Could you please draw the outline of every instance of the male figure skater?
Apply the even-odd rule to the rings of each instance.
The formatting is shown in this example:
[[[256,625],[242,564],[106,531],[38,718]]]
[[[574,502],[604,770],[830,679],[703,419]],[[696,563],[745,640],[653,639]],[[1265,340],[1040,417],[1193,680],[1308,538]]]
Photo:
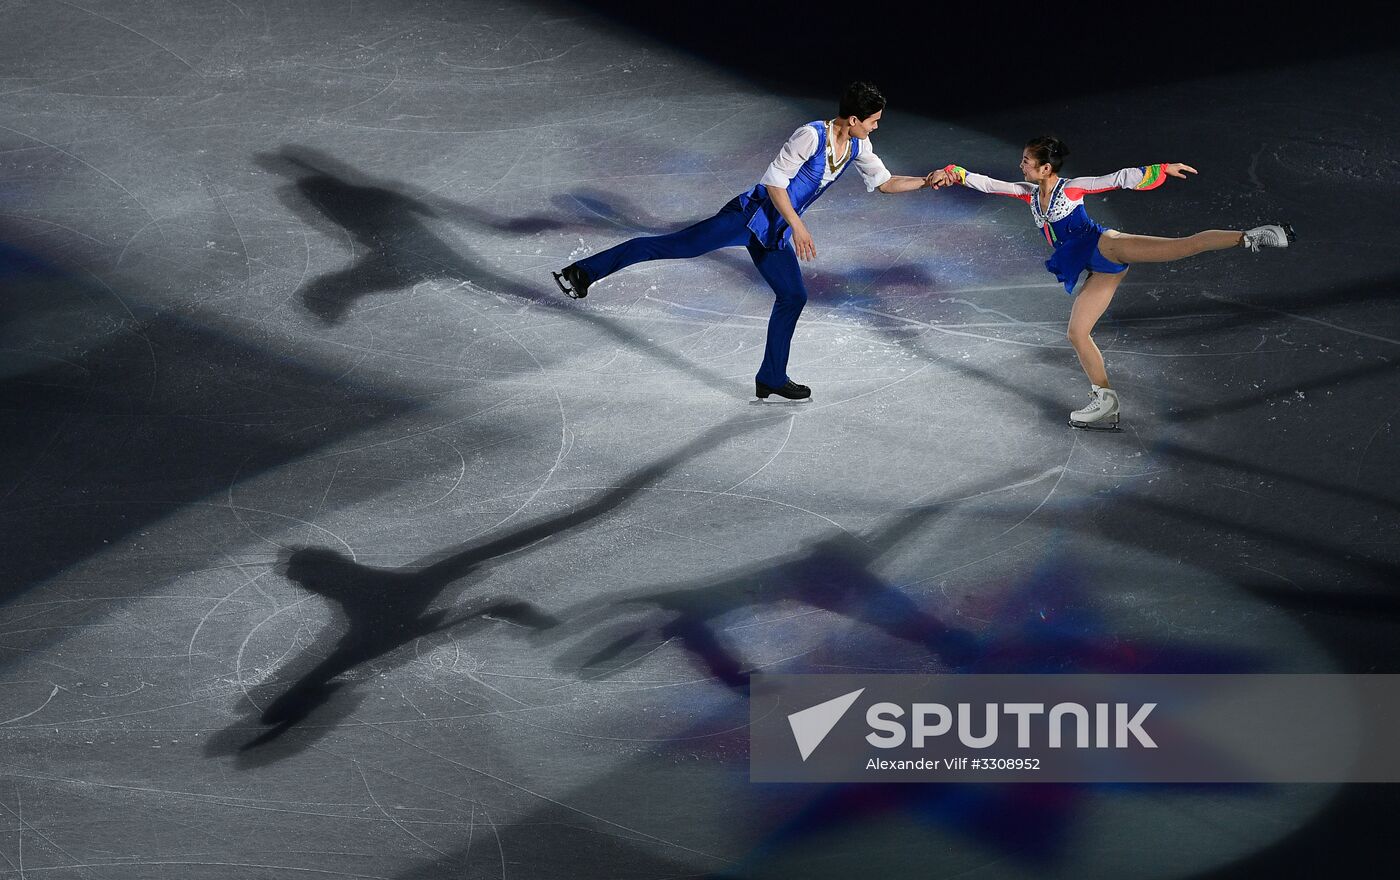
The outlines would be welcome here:
[[[930,177],[892,176],[870,145],[868,137],[878,126],[886,100],[874,85],[857,81],[846,88],[835,119],[804,124],[792,134],[755,187],[731,200],[715,216],[668,235],[635,238],[572,264],[553,274],[562,292],[576,299],[585,298],[591,285],[628,266],[647,260],[692,258],[723,247],[745,246],[760,274],[777,297],[768,324],[764,358],[756,377],[756,396],[763,399],[773,395],[795,400],[810,398],[811,388],[791,381],[786,372],[791,340],[807,295],[797,259],[812,260],[817,255],[814,240],[800,216],[854,164],[870,192],[912,192],[924,187],[937,188]]]

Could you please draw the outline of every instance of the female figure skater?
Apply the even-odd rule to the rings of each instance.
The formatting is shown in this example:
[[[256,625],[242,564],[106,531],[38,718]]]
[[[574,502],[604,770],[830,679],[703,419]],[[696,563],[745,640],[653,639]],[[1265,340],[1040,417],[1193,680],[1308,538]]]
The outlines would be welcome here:
[[[1106,228],[1089,217],[1083,205],[1083,196],[1113,189],[1153,190],[1169,176],[1181,178],[1197,173],[1191,166],[1176,162],[1123,169],[1112,175],[1063,179],[1058,172],[1069,151],[1063,143],[1052,136],[1032,139],[1023,150],[1020,167],[1025,181],[1012,183],[969,172],[960,166],[950,165],[929,176],[931,186],[939,187],[957,183],[985,193],[1008,195],[1030,204],[1033,219],[1054,251],[1045,264],[1071,295],[1082,273],[1090,273],[1074,299],[1068,329],[1069,339],[1091,383],[1090,405],[1069,414],[1071,427],[1118,430],[1119,397],[1109,384],[1102,354],[1091,337],[1092,328],[1107,308],[1130,263],[1169,262],[1204,252],[1241,246],[1255,253],[1262,247],[1285,247],[1296,237],[1289,224],[1267,225],[1245,231],[1209,230],[1179,239],[1128,234]]]

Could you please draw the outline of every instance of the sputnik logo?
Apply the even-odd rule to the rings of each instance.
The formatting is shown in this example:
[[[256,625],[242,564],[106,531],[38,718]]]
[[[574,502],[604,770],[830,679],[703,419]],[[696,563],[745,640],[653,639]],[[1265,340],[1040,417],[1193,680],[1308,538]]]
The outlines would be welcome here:
[[[863,688],[788,715],[787,717],[803,761],[807,759],[821,743],[863,692]]]

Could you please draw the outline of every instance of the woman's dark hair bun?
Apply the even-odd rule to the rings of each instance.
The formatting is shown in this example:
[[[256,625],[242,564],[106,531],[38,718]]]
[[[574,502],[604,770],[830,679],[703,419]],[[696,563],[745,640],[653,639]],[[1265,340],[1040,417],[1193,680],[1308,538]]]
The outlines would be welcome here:
[[[1049,164],[1054,172],[1058,173],[1062,164],[1069,154],[1069,149],[1064,142],[1053,136],[1042,136],[1031,139],[1025,147],[1039,164]]]

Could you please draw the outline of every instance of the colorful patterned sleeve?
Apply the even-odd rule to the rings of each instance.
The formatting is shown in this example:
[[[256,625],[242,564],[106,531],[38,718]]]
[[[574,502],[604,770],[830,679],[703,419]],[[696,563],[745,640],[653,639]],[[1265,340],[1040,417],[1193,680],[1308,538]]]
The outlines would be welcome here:
[[[1148,190],[1157,188],[1165,182],[1166,176],[1163,162],[1151,165],[1122,169],[1114,174],[1097,177],[1074,178],[1068,181],[1064,191],[1067,198],[1076,201],[1082,199],[1084,195],[1098,193],[1114,189]]]
[[[1028,183],[1015,183],[999,180],[975,173],[969,172],[963,167],[951,164],[942,169],[959,184],[985,193],[1009,196],[1030,203],[1035,186]]]

